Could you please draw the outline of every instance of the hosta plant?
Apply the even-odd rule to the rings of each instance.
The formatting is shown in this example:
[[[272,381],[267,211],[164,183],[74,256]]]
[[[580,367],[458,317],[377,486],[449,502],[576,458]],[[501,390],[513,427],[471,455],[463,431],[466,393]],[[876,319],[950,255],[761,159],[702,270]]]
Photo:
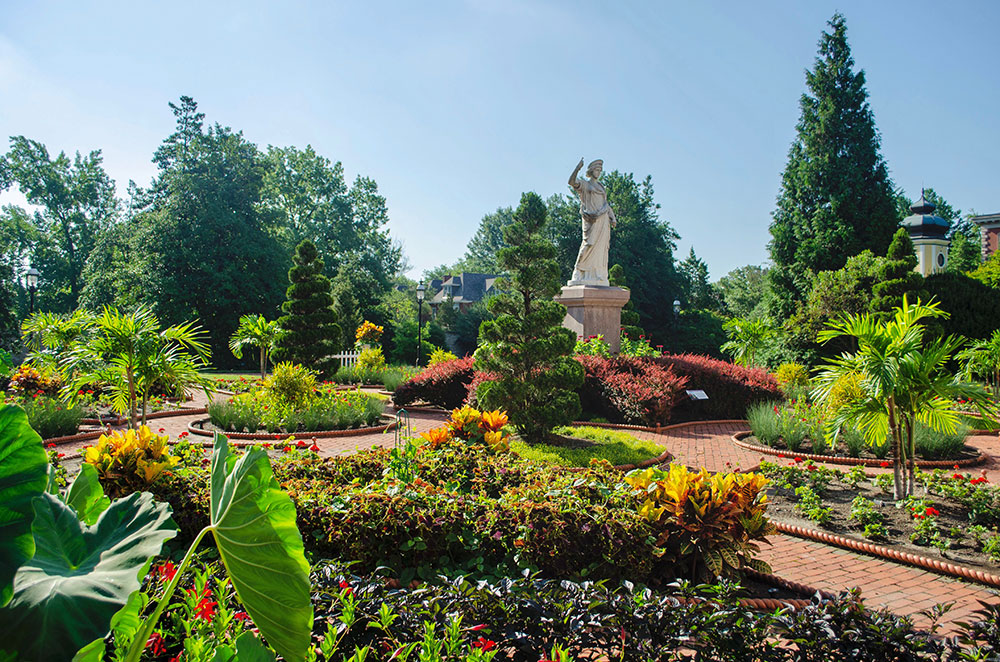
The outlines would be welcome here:
[[[693,473],[683,465],[671,464],[667,471],[654,468],[632,471],[624,478],[643,500],[639,513],[659,529],[657,544],[669,554],[682,558],[692,558],[691,576],[698,577],[734,576],[744,567],[764,572],[771,572],[766,563],[753,557],[759,550],[758,542],[766,542],[766,536],[774,532],[775,527],[766,516],[767,499],[764,489],[767,481],[762,475],[754,473],[726,473],[710,474],[706,469]]]

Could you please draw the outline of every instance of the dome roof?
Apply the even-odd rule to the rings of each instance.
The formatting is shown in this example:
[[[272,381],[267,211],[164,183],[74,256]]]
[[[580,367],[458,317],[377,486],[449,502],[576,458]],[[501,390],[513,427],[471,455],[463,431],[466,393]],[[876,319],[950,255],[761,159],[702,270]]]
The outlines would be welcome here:
[[[944,237],[950,227],[949,222],[933,213],[937,209],[935,205],[927,200],[922,189],[921,198],[910,207],[911,215],[905,218],[901,224],[913,238]]]

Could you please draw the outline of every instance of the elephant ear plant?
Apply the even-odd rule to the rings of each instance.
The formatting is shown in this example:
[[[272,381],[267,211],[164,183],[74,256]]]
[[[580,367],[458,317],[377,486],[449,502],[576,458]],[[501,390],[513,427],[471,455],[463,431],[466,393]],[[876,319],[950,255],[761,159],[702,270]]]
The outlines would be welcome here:
[[[216,435],[211,478],[211,523],[197,536],[153,611],[143,619],[139,587],[164,542],[177,535],[168,504],[156,503],[149,493],[136,493],[110,502],[104,495],[92,469],[86,466],[63,496],[47,475],[47,460],[40,437],[32,431],[22,410],[10,406],[0,408],[0,660],[43,662],[59,660],[100,660],[108,631],[134,633],[125,660],[137,661],[203,537],[211,531],[237,594],[267,642],[288,661],[305,660],[312,623],[307,566],[291,500],[274,479],[266,453],[257,447],[236,458],[223,435]],[[242,645],[248,652],[254,647],[246,640]]]

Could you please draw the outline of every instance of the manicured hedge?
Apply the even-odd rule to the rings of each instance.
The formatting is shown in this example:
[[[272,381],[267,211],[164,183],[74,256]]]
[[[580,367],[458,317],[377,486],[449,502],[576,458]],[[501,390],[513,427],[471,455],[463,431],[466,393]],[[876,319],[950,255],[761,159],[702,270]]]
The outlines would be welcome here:
[[[473,381],[473,358],[469,357],[442,362],[428,368],[416,376],[397,387],[393,395],[393,402],[399,408],[421,401],[436,406],[448,409],[460,407],[466,399],[468,386]]]
[[[682,399],[674,409],[672,422],[703,420],[744,419],[749,406],[756,403],[784,399],[776,379],[765,370],[757,368],[747,368],[709,357],[691,354],[665,355],[653,360],[660,365],[671,368],[676,375],[687,378],[687,389],[705,391],[709,399],[705,401]]]
[[[683,395],[687,379],[676,375],[672,368],[655,363],[648,359],[624,356],[605,358],[594,356],[578,356],[577,360],[585,367],[585,381],[580,393],[581,402],[584,412],[591,417],[601,417],[613,422],[653,426],[670,422],[672,410]]]

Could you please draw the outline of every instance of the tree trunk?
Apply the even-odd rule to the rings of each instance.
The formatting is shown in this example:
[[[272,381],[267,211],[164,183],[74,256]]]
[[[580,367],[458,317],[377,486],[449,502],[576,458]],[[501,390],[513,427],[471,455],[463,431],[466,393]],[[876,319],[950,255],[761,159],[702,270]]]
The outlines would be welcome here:
[[[894,399],[890,397],[888,404],[889,426],[892,447],[891,450],[893,461],[894,487],[894,499],[898,500],[904,498],[904,485],[902,473],[903,469],[902,463],[904,458],[899,427],[894,404]]]
[[[260,352],[260,366],[261,380],[265,379],[266,375],[266,350],[262,344]]]
[[[147,425],[147,413],[148,397],[148,393],[144,391],[142,398],[142,413],[141,415],[142,425]]]
[[[136,427],[136,395],[134,381],[134,377],[130,368],[127,372],[127,381],[129,392],[129,413],[130,427],[135,430]]]
[[[907,437],[906,439],[908,456],[907,461],[907,496],[915,494],[915,456],[914,429],[914,424],[912,420],[908,420],[905,428]]]

